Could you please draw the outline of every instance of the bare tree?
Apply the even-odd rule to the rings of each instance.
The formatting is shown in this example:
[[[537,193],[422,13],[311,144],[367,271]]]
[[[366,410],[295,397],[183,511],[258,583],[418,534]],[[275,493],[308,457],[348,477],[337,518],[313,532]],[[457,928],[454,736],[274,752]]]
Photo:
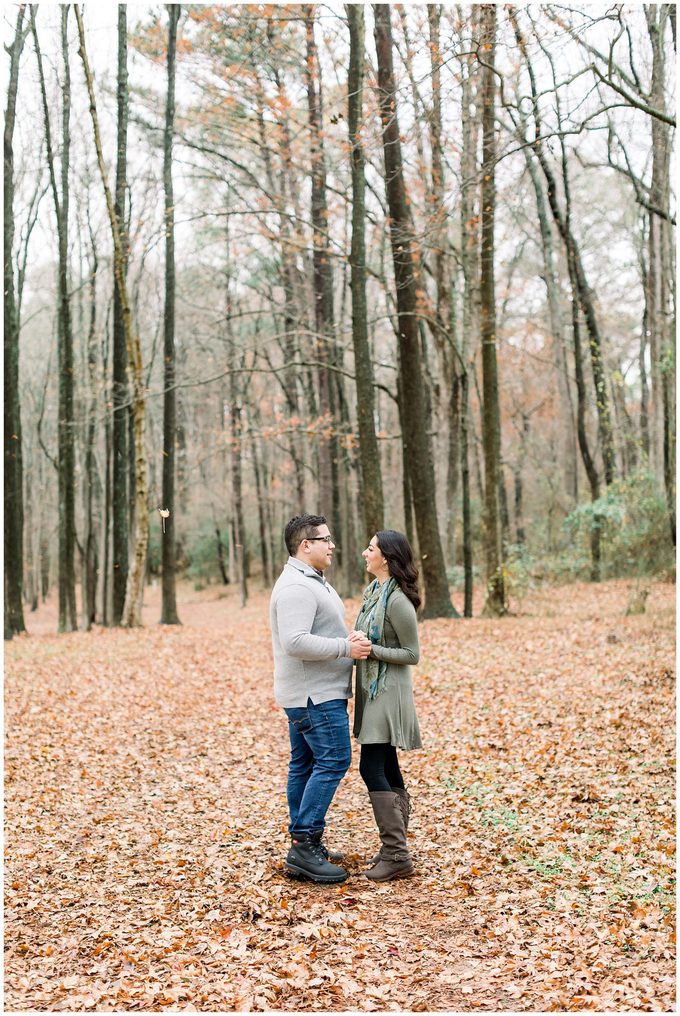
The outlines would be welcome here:
[[[436,511],[435,482],[430,434],[422,425],[425,414],[425,391],[418,324],[418,257],[404,180],[392,52],[391,9],[389,4],[374,4],[380,114],[383,128],[386,191],[390,212],[390,230],[397,300],[399,337],[399,365],[402,381],[403,439],[406,448],[405,467],[409,473],[425,588],[425,617],[456,616],[450,600]]]
[[[174,239],[175,217],[172,168],[175,107],[175,77],[177,29],[181,10],[180,4],[168,4],[167,8],[169,20],[167,59],[167,96],[164,138],[164,158],[163,169],[165,204],[165,227],[166,249],[165,277],[163,454],[162,494],[163,506],[170,513],[165,520],[162,541],[162,597],[161,624],[179,624],[176,600],[175,463],[176,427],[175,348],[175,244]]]
[[[67,35],[68,5],[61,6],[61,34],[64,74],[62,96],[61,193],[58,189],[46,86],[35,18],[35,5],[31,5],[31,24],[38,66],[44,118],[45,140],[49,173],[54,203],[58,242],[58,364],[59,386],[58,447],[57,465],[59,498],[59,631],[68,631],[77,629],[75,578],[75,447],[73,338],[68,271],[69,235],[69,178],[71,93]]]
[[[103,155],[92,75],[86,49],[85,34],[80,7],[77,3],[74,7],[77,22],[80,42],[79,52],[83,65],[89,100],[98,164],[106,201],[114,248],[114,270],[119,290],[132,386],[135,462],[135,529],[134,552],[127,583],[125,603],[121,622],[124,627],[140,626],[148,541],[147,468],[145,441],[145,383],[139,337],[133,328],[131,307],[125,275],[125,256],[120,229],[108,181]]]
[[[129,539],[130,521],[128,425],[129,410],[128,371],[128,355],[119,282],[114,272],[112,366],[113,380],[112,384],[111,471],[112,577],[111,603],[112,607],[112,623],[117,626],[122,620],[129,567]],[[114,208],[120,237],[123,263],[123,275],[127,273],[127,234],[125,210],[128,119],[127,22],[127,7],[119,3],[118,10],[117,124],[116,169]]]
[[[9,49],[10,69],[4,128],[4,224],[3,228],[4,310],[4,604],[4,633],[5,639],[25,630],[22,599],[23,579],[23,532],[24,514],[21,410],[19,386],[19,320],[13,268],[14,220],[14,149],[13,142],[16,113],[20,59],[27,32],[23,24],[25,8],[18,8],[14,39]]]
[[[495,241],[495,174],[496,152],[495,127],[495,88],[496,6],[482,4],[480,23],[480,49],[483,53],[482,90],[482,126],[483,132],[481,174],[481,231],[480,332],[483,374],[483,432],[485,475],[485,498],[484,535],[486,562],[487,592],[484,613],[490,616],[501,616],[506,609],[503,563],[503,546],[500,496],[501,474],[501,440],[496,347],[495,280],[494,271]]]
[[[384,527],[384,505],[381,468],[375,425],[374,377],[368,335],[366,292],[365,185],[364,155],[360,132],[363,118],[363,93],[365,50],[364,11],[360,4],[347,4],[346,9],[350,35],[350,54],[348,78],[348,126],[351,151],[352,187],[352,246],[350,255],[352,303],[352,325],[357,401],[357,415],[359,434],[359,457],[362,481],[362,501],[364,530],[367,537]]]

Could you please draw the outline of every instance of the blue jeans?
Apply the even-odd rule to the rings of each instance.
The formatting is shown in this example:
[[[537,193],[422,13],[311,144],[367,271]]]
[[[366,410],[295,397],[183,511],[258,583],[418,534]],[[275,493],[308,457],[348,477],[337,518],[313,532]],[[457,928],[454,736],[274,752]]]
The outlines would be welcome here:
[[[290,818],[289,830],[292,836],[317,834],[325,829],[325,816],[339,783],[349,768],[351,760],[351,747],[346,699],[327,701],[316,706],[309,698],[306,707],[286,708],[291,748],[287,789],[287,795]]]

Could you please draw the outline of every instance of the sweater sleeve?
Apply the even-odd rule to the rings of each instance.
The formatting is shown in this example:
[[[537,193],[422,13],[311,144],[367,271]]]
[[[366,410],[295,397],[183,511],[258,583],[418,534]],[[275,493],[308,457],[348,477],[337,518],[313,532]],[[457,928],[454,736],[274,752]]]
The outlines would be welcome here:
[[[419,643],[416,610],[406,596],[397,596],[393,595],[388,602],[386,613],[395,631],[401,647],[392,648],[379,645],[374,645],[370,656],[384,662],[405,665],[416,665],[419,661]]]
[[[282,591],[276,604],[279,640],[283,650],[288,656],[305,661],[316,661],[351,657],[351,648],[349,639],[340,637],[324,637],[310,633],[318,607],[314,596],[297,586]]]

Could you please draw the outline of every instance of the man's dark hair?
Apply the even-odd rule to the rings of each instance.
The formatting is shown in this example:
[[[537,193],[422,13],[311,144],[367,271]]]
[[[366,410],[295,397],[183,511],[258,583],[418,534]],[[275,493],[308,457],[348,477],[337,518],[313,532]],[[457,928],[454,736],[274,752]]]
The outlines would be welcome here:
[[[327,520],[325,516],[319,515],[304,514],[292,517],[285,528],[284,535],[286,546],[290,556],[296,556],[300,543],[305,539],[309,539],[317,535],[317,530],[319,526],[327,524]]]

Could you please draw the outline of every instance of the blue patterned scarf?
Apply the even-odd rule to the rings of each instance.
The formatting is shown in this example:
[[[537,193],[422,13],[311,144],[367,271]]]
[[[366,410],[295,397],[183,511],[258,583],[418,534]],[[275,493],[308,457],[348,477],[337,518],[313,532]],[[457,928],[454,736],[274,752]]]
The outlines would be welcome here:
[[[384,625],[386,607],[389,597],[398,584],[395,578],[391,578],[382,584],[376,579],[367,587],[364,593],[362,605],[355,624],[356,629],[364,631],[373,644],[383,645]],[[388,664],[373,658],[362,661],[362,687],[371,701],[385,690],[385,675]]]

